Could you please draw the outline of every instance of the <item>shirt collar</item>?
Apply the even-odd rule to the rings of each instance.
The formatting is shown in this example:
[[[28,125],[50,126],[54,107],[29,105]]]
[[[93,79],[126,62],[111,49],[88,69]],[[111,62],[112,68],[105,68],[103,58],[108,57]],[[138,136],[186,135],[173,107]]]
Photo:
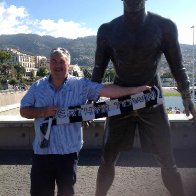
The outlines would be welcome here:
[[[50,87],[54,88],[53,84],[52,83],[52,78],[51,73],[48,77],[48,80]],[[62,85],[59,89],[60,89],[66,84],[68,77],[69,79],[69,74],[64,80],[63,84]]]

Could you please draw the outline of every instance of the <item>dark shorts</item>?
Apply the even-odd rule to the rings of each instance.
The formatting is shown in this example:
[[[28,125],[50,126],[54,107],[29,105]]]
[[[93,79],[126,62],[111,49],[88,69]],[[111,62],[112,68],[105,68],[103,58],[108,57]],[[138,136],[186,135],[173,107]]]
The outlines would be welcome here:
[[[45,195],[50,196],[54,196],[55,184],[56,182],[57,187],[57,191],[59,196],[63,195],[70,196],[74,195],[74,185],[76,182],[76,170],[78,159],[77,153],[70,153],[72,154],[62,155],[33,155],[31,174],[31,195],[36,196],[41,196]]]
[[[104,139],[104,151],[106,154],[111,152],[116,153],[124,150],[128,150],[132,148],[134,141],[135,133],[138,128],[141,146],[141,147],[144,152],[150,152],[155,154],[166,153],[171,153],[171,146],[170,127],[169,120],[163,105],[161,105],[154,108],[153,107],[149,108],[143,108],[136,111],[132,111],[125,115],[121,115],[110,117],[107,119],[106,123]]]

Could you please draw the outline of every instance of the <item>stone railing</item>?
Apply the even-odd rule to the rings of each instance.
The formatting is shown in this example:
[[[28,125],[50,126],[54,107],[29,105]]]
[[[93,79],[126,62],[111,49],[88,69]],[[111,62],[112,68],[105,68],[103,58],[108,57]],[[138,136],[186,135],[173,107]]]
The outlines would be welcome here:
[[[19,116],[0,116],[0,149],[32,149],[32,144],[34,137],[34,127],[33,120],[24,119]],[[187,149],[196,150],[196,123],[186,117],[182,114],[170,114],[169,117],[171,125],[171,134],[173,146],[176,149]],[[100,119],[96,119],[89,127],[84,127],[84,148],[94,149],[101,148],[103,139],[104,129],[105,118]],[[138,148],[140,145],[138,133],[136,132],[135,142],[134,143],[134,147]]]
[[[0,94],[0,107],[4,106],[8,106],[10,105],[19,103],[22,97],[25,95],[26,91],[1,91]]]

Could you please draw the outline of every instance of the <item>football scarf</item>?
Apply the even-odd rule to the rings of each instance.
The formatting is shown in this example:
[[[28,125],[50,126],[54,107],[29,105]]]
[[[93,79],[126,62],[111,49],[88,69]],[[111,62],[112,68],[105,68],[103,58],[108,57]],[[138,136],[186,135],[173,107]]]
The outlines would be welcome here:
[[[151,90],[146,90],[140,93],[111,100],[98,102],[95,102],[91,104],[87,104],[76,106],[71,106],[66,108],[62,108],[56,113],[55,117],[52,117],[46,118],[40,126],[40,132],[42,140],[40,146],[42,148],[44,148],[48,146],[49,139],[51,127],[54,125],[64,124],[71,123],[86,121],[91,121],[91,120],[100,118],[105,117],[109,117],[122,114],[125,114],[131,111],[136,110],[147,107],[155,107],[158,105],[163,104],[163,99],[159,89],[155,86],[152,86]]]

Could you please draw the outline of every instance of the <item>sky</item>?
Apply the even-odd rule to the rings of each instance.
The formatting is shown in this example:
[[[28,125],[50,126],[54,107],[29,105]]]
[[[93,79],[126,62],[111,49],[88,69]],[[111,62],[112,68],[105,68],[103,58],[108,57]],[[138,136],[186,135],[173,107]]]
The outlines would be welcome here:
[[[0,0],[0,35],[5,34],[30,33],[41,35],[50,35],[54,37],[64,37],[74,39],[78,37],[82,37],[92,35],[96,35],[98,29],[100,25],[113,19],[123,14],[123,2],[120,0],[61,0],[55,1],[51,0]],[[194,30],[191,26],[196,26],[196,0],[146,0],[146,11],[153,12],[170,19],[174,21],[178,27],[179,41],[182,44],[193,44]]]

